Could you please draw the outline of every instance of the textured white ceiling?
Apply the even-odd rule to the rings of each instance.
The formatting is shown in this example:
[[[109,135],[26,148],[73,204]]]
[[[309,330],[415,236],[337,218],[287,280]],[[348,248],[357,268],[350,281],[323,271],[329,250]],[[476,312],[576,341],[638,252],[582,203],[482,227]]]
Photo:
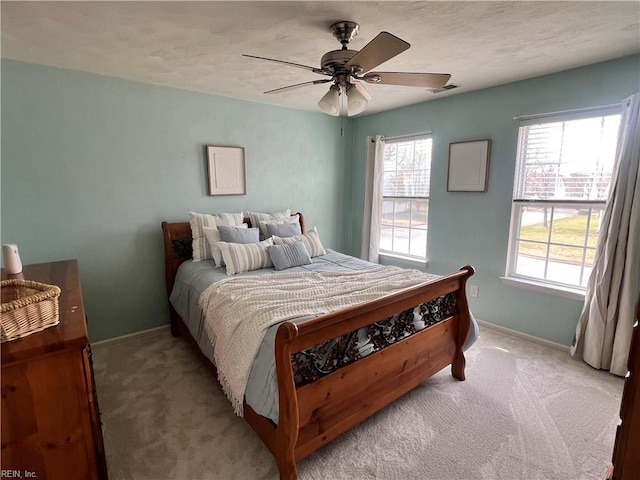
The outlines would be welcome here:
[[[327,90],[327,85],[310,86],[276,94],[262,94],[266,90],[325,77],[298,68],[242,57],[242,52],[319,67],[322,54],[341,48],[328,29],[335,21],[348,20],[360,23],[360,33],[348,47],[359,50],[381,31],[387,31],[411,43],[410,49],[375,69],[381,71],[434,72],[450,73],[458,89],[436,95],[422,88],[366,85],[372,97],[366,114],[549,73],[640,52],[640,1],[492,2],[425,1],[419,2],[310,1],[142,2],[0,2],[2,57],[217,94],[257,102],[317,111],[317,102]]]

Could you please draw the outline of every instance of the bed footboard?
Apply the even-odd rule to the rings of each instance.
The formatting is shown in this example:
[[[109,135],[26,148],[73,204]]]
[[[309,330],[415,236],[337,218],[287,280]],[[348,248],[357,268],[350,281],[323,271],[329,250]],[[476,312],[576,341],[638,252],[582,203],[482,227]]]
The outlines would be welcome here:
[[[473,266],[464,266],[460,271],[424,285],[407,289],[396,294],[300,323],[284,322],[278,329],[275,348],[279,395],[279,420],[277,426],[256,414],[245,404],[245,418],[261,437],[276,459],[281,479],[297,479],[297,462],[411,390],[447,365],[451,365],[452,376],[460,380],[465,379],[465,362],[463,347],[470,333],[471,321],[466,295],[466,280],[474,274]],[[303,350],[449,293],[455,293],[458,308],[455,314],[446,319],[306,385],[295,387],[291,356]]]
[[[465,361],[463,349],[470,332],[471,320],[465,292],[467,279],[474,274],[473,266],[465,266],[457,272],[421,286],[410,288],[386,297],[299,323],[284,322],[277,331],[275,349],[279,396],[279,425],[256,413],[245,402],[244,417],[274,455],[282,479],[297,479],[297,462],[406,393],[449,364],[454,377],[462,381],[465,377]],[[450,293],[456,296],[457,312],[439,322],[305,385],[295,386],[292,364],[292,355]],[[188,222],[162,223],[164,242],[167,294],[171,294],[178,266],[191,258],[191,230]],[[171,329],[174,335],[182,334],[194,347],[205,364],[216,374],[216,369],[200,350],[183,321],[170,305]],[[298,212],[302,231],[305,232],[304,217]]]

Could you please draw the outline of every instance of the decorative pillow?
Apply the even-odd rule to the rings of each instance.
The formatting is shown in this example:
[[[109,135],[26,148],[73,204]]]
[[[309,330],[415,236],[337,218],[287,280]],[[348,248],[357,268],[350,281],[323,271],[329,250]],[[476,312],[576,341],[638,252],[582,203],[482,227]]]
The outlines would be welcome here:
[[[267,251],[276,270],[281,270],[296,266],[307,265],[312,263],[310,256],[303,242],[298,240],[287,244],[267,246]]]
[[[226,271],[228,275],[271,267],[273,264],[267,251],[267,247],[273,245],[273,239],[268,239],[257,243],[240,244],[236,243],[218,242],[226,267]]]
[[[294,223],[300,224],[300,214],[295,214],[293,215],[289,215],[288,217],[269,220],[264,220],[260,221],[260,230],[266,233],[266,229],[269,224],[296,224]]]
[[[221,234],[218,228],[226,226],[221,226],[217,228],[213,227],[204,227],[203,230],[210,247],[212,257],[214,262],[217,267],[225,266],[220,247],[216,244],[222,240]],[[242,229],[247,229],[248,225],[245,223],[227,228]]]
[[[282,238],[278,236],[273,236],[274,243],[277,245],[287,244],[299,240],[303,242],[308,252],[312,258],[317,256],[327,254],[320,240],[316,227],[314,226],[310,231],[304,234],[286,238]]]
[[[301,227],[299,221],[290,223],[277,221],[275,222],[262,222],[261,225],[266,225],[267,237],[270,237],[274,235],[281,237],[289,237],[302,234]]]
[[[259,228],[241,228],[226,226],[218,226],[218,231],[220,232],[221,240],[228,243],[240,243],[244,244],[249,243],[255,243],[259,242]]]
[[[193,260],[198,261],[207,260],[212,258],[212,254],[210,246],[205,236],[203,228],[207,227],[216,229],[218,225],[239,225],[243,223],[243,213],[202,214],[193,212],[189,212],[189,221],[192,233],[192,240]]]
[[[277,220],[281,220],[288,219],[291,215],[291,210],[287,208],[287,210],[270,214],[268,213],[247,212],[247,216],[249,217],[252,227],[260,227],[260,240],[267,238],[266,226],[264,229],[261,225],[261,222],[265,222]]]

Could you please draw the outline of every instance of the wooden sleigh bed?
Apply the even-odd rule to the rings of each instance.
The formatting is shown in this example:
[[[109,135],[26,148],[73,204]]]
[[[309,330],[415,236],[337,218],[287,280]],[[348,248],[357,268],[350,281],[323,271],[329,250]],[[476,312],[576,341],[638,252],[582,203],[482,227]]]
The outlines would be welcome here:
[[[277,424],[257,413],[245,402],[244,417],[274,456],[282,479],[297,479],[296,463],[400,397],[450,364],[453,378],[465,380],[465,361],[463,349],[471,330],[471,319],[466,296],[466,282],[474,273],[473,267],[465,266],[458,271],[417,287],[413,287],[379,299],[327,314],[299,323],[285,321],[278,327],[275,343],[275,355],[279,401],[279,419]],[[456,313],[385,348],[345,366],[311,383],[296,387],[292,367],[292,355],[447,294],[454,294],[457,307]],[[191,230],[189,222],[163,223],[167,292],[171,294],[178,267],[185,261],[191,259]],[[216,373],[216,368],[199,349],[187,326],[170,304],[172,335],[181,335],[193,345],[212,372]],[[304,233],[304,217],[299,213],[301,226]]]

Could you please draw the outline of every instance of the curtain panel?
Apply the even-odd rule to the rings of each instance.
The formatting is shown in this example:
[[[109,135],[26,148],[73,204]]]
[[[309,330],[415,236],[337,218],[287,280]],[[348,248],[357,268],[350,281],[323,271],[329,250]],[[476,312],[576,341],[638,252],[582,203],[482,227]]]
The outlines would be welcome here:
[[[367,145],[366,152],[366,174],[364,212],[361,251],[361,258],[374,263],[379,263],[380,234],[381,230],[382,200],[384,165],[384,150],[385,142],[382,136],[369,137],[366,138]]]
[[[640,92],[626,99],[621,122],[613,181],[600,227],[593,270],[588,282],[583,309],[579,319],[571,352],[572,356],[578,356],[595,368],[608,370],[615,375],[626,376],[629,351],[640,287],[640,178],[639,174],[640,158]]]

